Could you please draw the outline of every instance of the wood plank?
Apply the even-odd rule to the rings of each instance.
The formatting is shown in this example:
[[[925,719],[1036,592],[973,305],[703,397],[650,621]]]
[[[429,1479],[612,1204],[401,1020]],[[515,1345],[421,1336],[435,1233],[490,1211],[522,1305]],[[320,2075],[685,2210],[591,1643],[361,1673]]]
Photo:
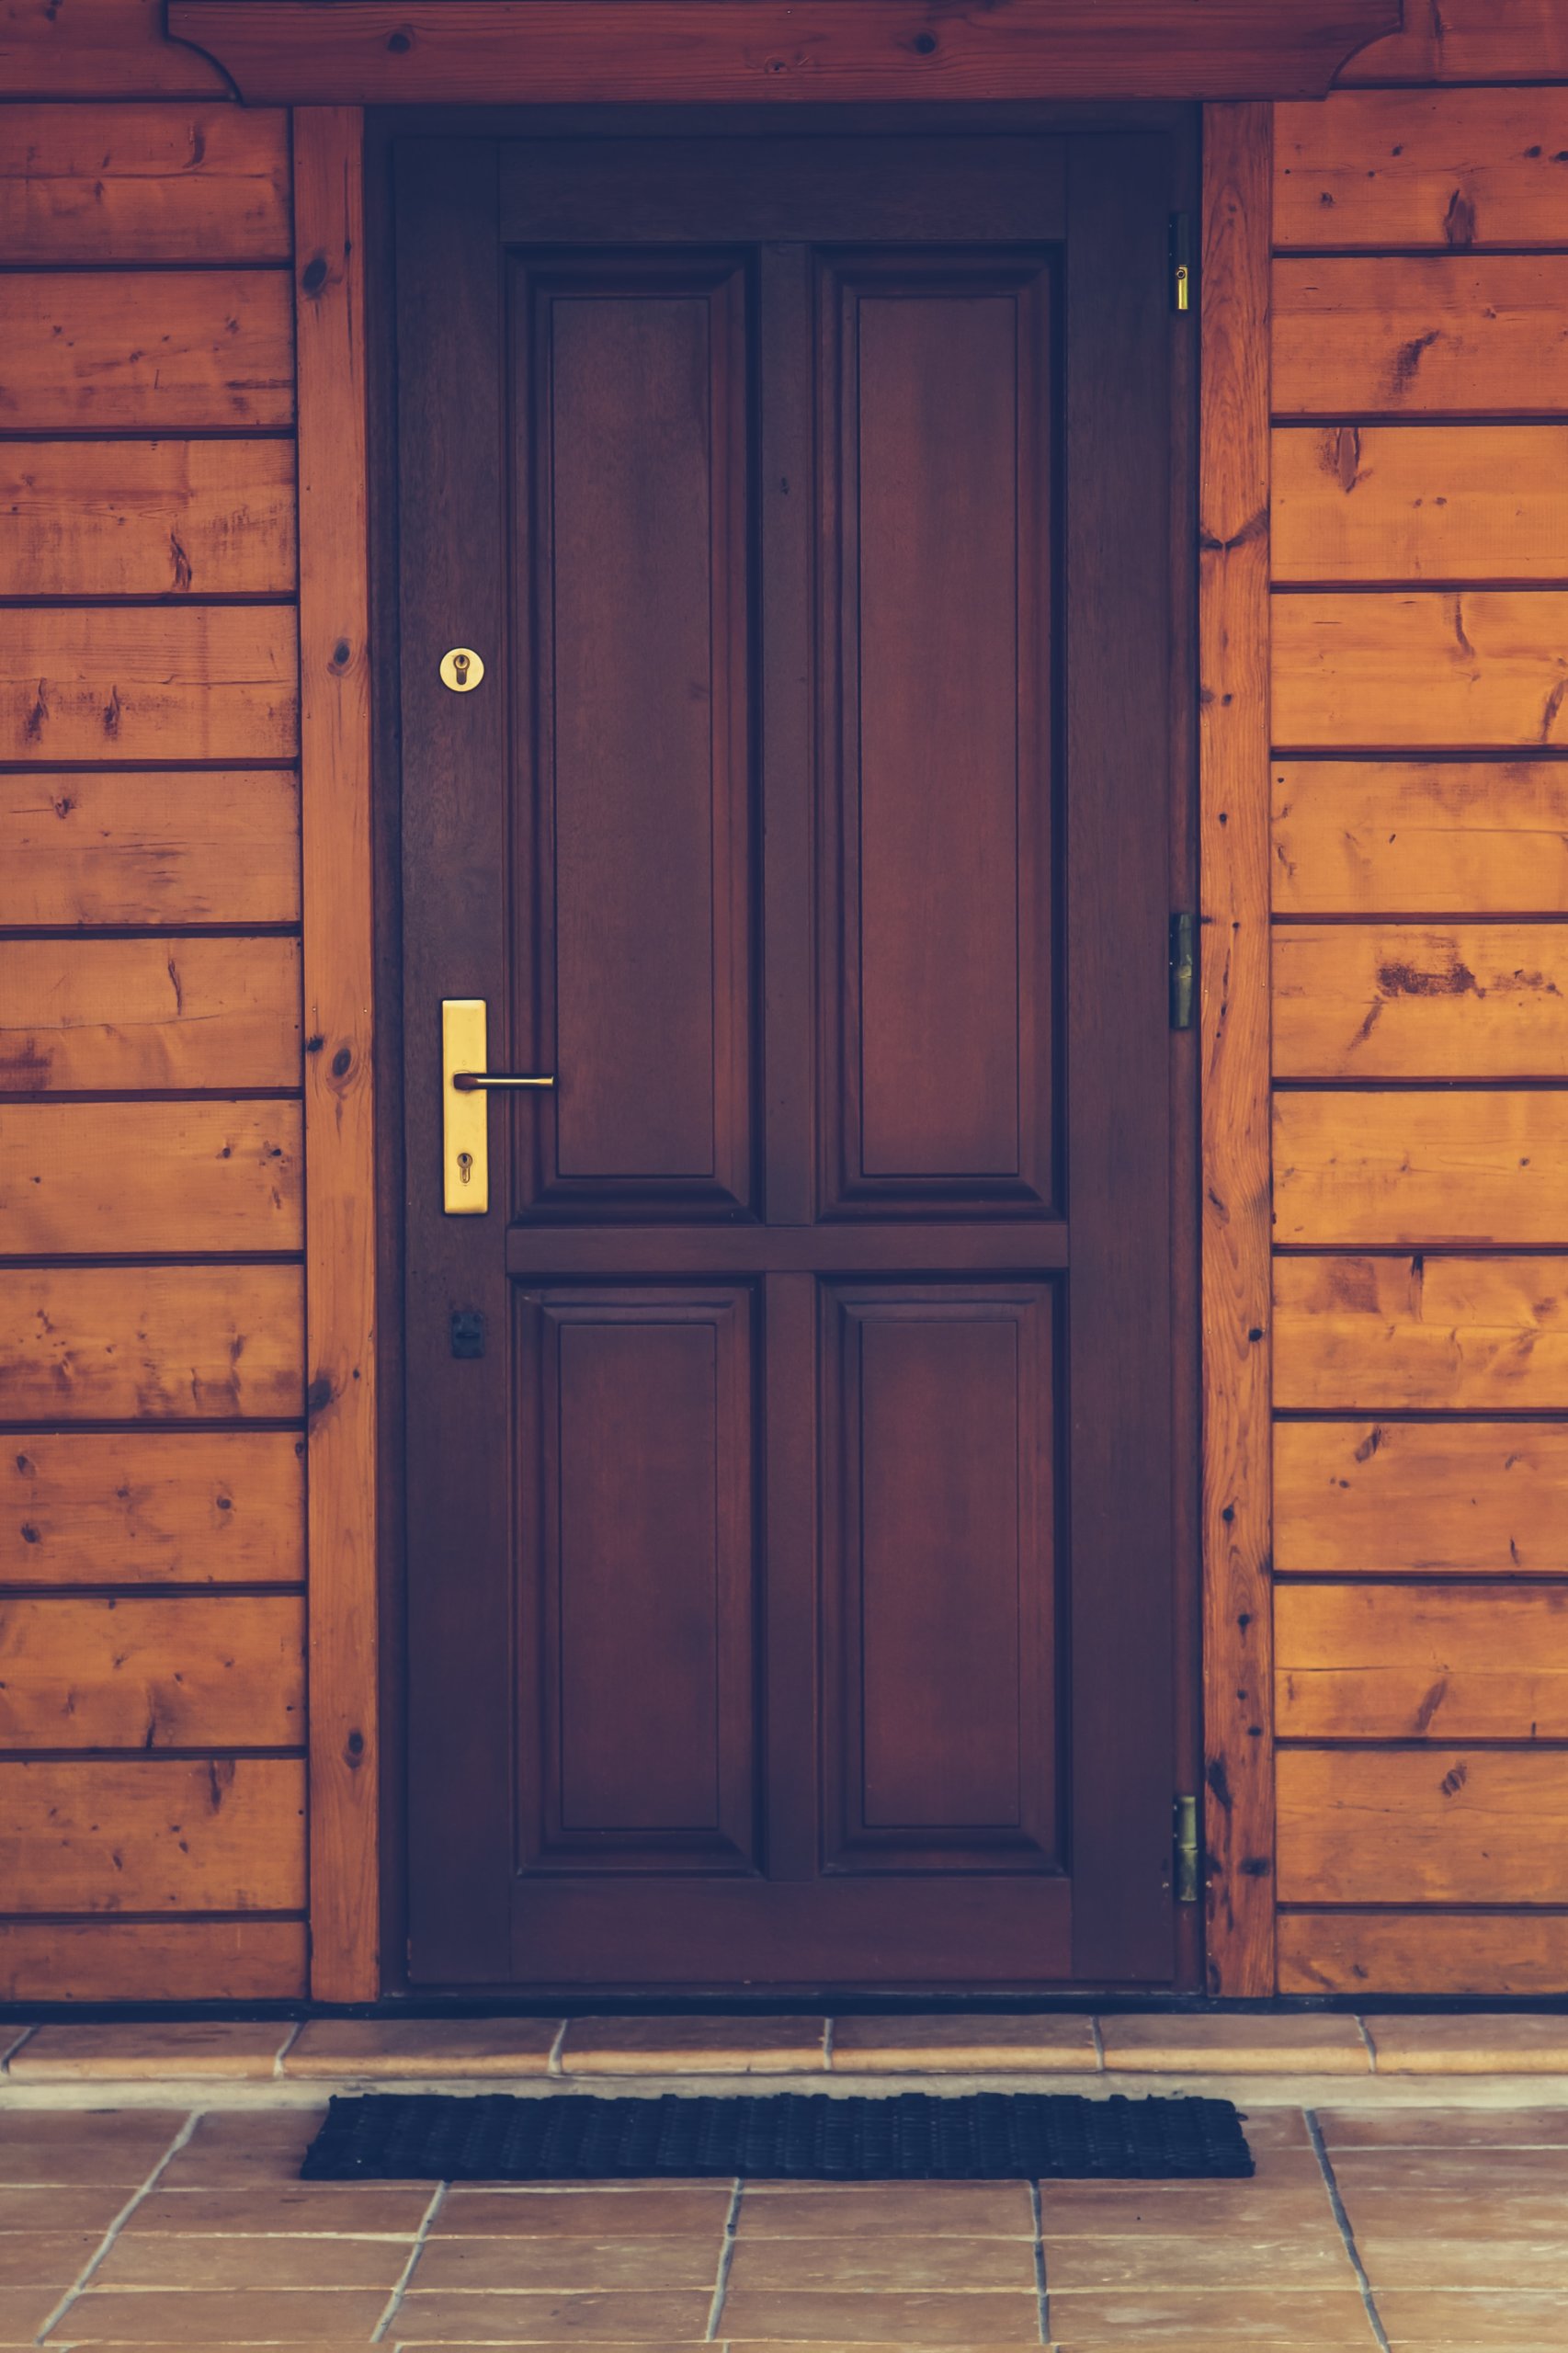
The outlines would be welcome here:
[[[0,255],[9,263],[238,261],[287,263],[291,257],[287,117],[281,109],[247,109],[221,103],[195,107],[47,105],[0,112]]]
[[[303,1237],[301,1108],[297,1102],[34,1103],[7,1112],[0,1132],[0,1253],[21,1255],[161,1254],[300,1249]]]
[[[1563,362],[1568,354],[1568,256],[1280,258],[1274,270],[1273,401],[1278,415],[1346,418],[1359,415],[1550,413],[1563,406]]]
[[[1273,695],[1275,744],[1290,748],[1511,748],[1568,744],[1568,593],[1479,589],[1450,593],[1283,593],[1273,600]]]
[[[245,924],[294,922],[300,911],[298,779],[290,773],[263,770],[198,773],[113,771],[39,777],[23,773],[0,775],[0,924],[11,926]]]
[[[184,2003],[214,2000],[250,2002],[297,1999],[308,1991],[306,1924],[301,1919],[210,1920],[199,1917],[149,1921],[0,1920],[0,2000],[17,2003],[149,2000]]]
[[[1454,1257],[1423,1255],[1411,1257],[1337,1256],[1280,1257],[1275,1270],[1276,1404],[1284,1409],[1371,1411],[1406,1409],[1483,1412],[1568,1410],[1568,1264],[1559,1258]]]
[[[14,431],[145,430],[165,433],[202,428],[288,426],[293,417],[293,363],[288,275],[280,270],[176,270],[151,272],[16,273],[0,280],[0,423]]]
[[[1272,521],[1275,584],[1562,581],[1568,574],[1568,426],[1337,426],[1324,427],[1281,426],[1274,435]]]
[[[1278,1758],[1279,1900],[1296,1904],[1551,1904],[1568,1901],[1568,1754],[1443,1747],[1427,1750],[1283,1749]]]
[[[1274,907],[1279,915],[1517,914],[1568,905],[1568,766],[1550,761],[1502,760],[1437,762],[1286,760],[1274,765]]]
[[[1568,1096],[1555,1092],[1490,1090],[1482,1095],[1454,1091],[1283,1093],[1274,1105],[1276,1237],[1282,1244],[1467,1247],[1474,1245],[1525,1247],[1568,1241],[1568,1204],[1562,1174],[1568,1150]]]
[[[1560,0],[1405,0],[1404,29],[1362,49],[1339,73],[1340,83],[1441,83],[1568,80],[1568,21]]]
[[[196,1422],[297,1417],[302,1410],[303,1284],[297,1267],[0,1268],[0,1417],[22,1423],[99,1421]]]
[[[35,597],[292,594],[295,584],[294,452],[289,441],[17,442],[0,445],[0,595]]]
[[[1091,12],[1062,8],[1059,0],[992,0],[983,14],[944,13],[934,30],[926,0],[647,0],[631,16],[619,0],[369,0],[324,11],[308,0],[172,0],[169,29],[221,61],[244,99],[343,105],[418,102],[743,101],[1139,97],[1322,96],[1346,54],[1400,20],[1393,0],[1183,0],[1179,40],[1171,39],[1168,0],[1098,0]]]
[[[252,1757],[189,1761],[150,1757],[128,1760],[23,1759],[0,1762],[0,1875],[10,1914],[298,1910],[304,1897],[304,1761]],[[105,1868],[111,1842],[115,1868]]]
[[[1568,1074],[1568,928],[1560,924],[1282,925],[1275,933],[1273,959],[1274,1066],[1277,1076],[1301,1078],[1451,1078],[1562,1077]]]
[[[153,939],[0,939],[0,1090],[37,1091],[296,1086],[301,1076],[299,946],[289,938],[185,936]]]
[[[1564,244],[1560,153],[1568,148],[1568,93],[1559,87],[1340,91],[1324,104],[1285,103],[1276,113],[1275,247],[1447,249],[1488,245],[1551,247]]]
[[[1568,1991],[1568,1915],[1523,1912],[1476,1914],[1424,1909],[1409,1912],[1287,1912],[1279,1921],[1279,1989],[1282,1994],[1360,1994],[1371,1992],[1533,1996]]]
[[[12,98],[153,96],[229,96],[226,81],[219,68],[195,49],[165,40],[163,0],[0,0],[0,85]]]
[[[298,1597],[48,1597],[0,1600],[0,1748],[22,1751],[284,1747],[302,1742],[305,1723],[303,1599]]]
[[[1279,1574],[1369,1573],[1423,1575],[1562,1575],[1568,1573],[1568,1518],[1562,1503],[1568,1474],[1568,1428],[1558,1423],[1373,1423],[1357,1421],[1278,1424],[1273,1435],[1277,1506],[1276,1564]]]
[[[322,1044],[307,1059],[309,1470],[311,1587],[312,1990],[317,2000],[374,1999],[380,1993],[375,1129],[372,1076],[373,931],[362,117],[353,110],[298,108],[294,116],[297,323],[300,392],[301,733],[304,784],[303,945],[310,1034]]]
[[[19,1438],[0,1449],[0,1585],[50,1587],[171,1584],[290,1583],[304,1577],[303,1441],[287,1431],[182,1432],[158,1430],[118,1435],[59,1431]]]
[[[1276,1723],[1281,1740],[1527,1740],[1568,1738],[1568,1586],[1286,1585],[1275,1594]]]
[[[298,655],[294,614],[287,608],[43,608],[10,611],[0,637],[0,760],[145,763],[168,758],[227,761],[293,757],[298,748],[297,679]]]
[[[1200,415],[1200,865],[1205,946],[1201,973],[1203,1528],[1209,1991],[1233,1996],[1273,1993],[1271,1665],[1269,1655],[1269,1317],[1268,975],[1267,662],[1269,614],[1267,371],[1271,128],[1267,108],[1223,106],[1205,108],[1201,324],[1204,394]]]

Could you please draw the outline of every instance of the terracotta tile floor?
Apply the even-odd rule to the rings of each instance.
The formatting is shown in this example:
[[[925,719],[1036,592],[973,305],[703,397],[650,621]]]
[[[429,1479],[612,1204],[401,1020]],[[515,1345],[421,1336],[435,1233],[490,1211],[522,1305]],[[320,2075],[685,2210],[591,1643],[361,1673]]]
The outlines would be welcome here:
[[[705,2183],[550,2188],[301,2184],[297,2167],[320,2109],[10,2110],[0,2115],[0,2346],[339,2353],[373,2344],[435,2349],[570,2344],[587,2353],[722,2344],[776,2353],[1051,2345],[1061,2353],[1341,2353],[1383,2346],[1397,2353],[1541,2353],[1568,2345],[1568,2119],[1560,2108],[1256,2108],[1248,2121],[1258,2173],[1245,2183],[824,2186]]]

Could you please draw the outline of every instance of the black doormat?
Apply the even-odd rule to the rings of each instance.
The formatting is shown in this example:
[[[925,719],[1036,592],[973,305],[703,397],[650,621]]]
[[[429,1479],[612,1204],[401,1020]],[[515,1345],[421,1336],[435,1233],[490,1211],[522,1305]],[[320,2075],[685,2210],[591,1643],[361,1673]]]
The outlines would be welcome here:
[[[1254,2164],[1233,2105],[1214,2098],[985,2093],[958,2097],[906,2093],[886,2097],[789,2094],[640,2097],[393,2095],[335,2097],[301,2166],[301,2178],[536,2181],[709,2177],[830,2180],[1245,2177]]]

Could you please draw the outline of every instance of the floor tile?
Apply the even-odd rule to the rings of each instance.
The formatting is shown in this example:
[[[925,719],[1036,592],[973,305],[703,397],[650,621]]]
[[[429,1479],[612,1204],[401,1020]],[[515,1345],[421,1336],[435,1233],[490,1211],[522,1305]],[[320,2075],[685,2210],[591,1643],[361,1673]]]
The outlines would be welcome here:
[[[368,2341],[388,2302],[385,2290],[280,2290],[253,2293],[224,2290],[160,2292],[101,2291],[90,2289],[73,2303],[46,2341],[52,2345],[99,2344],[106,2340],[145,2347],[200,2347],[208,2353],[232,2346],[362,2338]]]
[[[1304,2013],[1299,2016],[1126,2016],[1101,2018],[1100,2027],[1107,2069],[1170,2072],[1367,2075],[1371,2062],[1354,2018]]]
[[[186,2123],[184,2111],[17,2111],[8,2115],[0,2134],[0,2184],[14,2186],[116,2186],[128,2189],[140,2188]]]
[[[567,2074],[750,2073],[808,2072],[824,2068],[824,2018],[646,2017],[585,2018],[570,2024],[562,2052],[562,2067]]]
[[[318,2020],[307,2024],[284,2058],[284,2075],[294,2078],[334,2079],[434,2075],[449,2078],[538,2076],[548,2073],[551,2052],[560,2031],[560,2021],[548,2019]]]
[[[426,2241],[411,2283],[420,2292],[505,2290],[562,2293],[609,2290],[701,2289],[711,2298],[724,2246],[722,2227],[699,2236],[593,2239],[579,2237],[449,2237]]]
[[[1421,2241],[1430,2245],[1465,2240],[1559,2242],[1568,2245],[1568,2188],[1554,2195],[1492,2196],[1484,2166],[1477,2175],[1473,2190],[1437,2189],[1411,2191],[1357,2188],[1345,2201],[1353,2232],[1387,2242]]]
[[[1365,2022],[1379,2075],[1413,2074],[1568,2073],[1568,2016],[1494,2015],[1370,2017]]]
[[[736,2227],[741,2241],[762,2237],[818,2238],[840,2235],[960,2234],[966,2236],[1033,2237],[1034,2222],[1028,2187],[1023,2183],[910,2183],[896,2185],[804,2185],[757,2189],[747,2184],[739,2204]]]
[[[42,2027],[12,2060],[7,2073],[17,2081],[69,2080],[142,2081],[174,2077],[265,2078],[274,2075],[278,2056],[293,2029],[290,2022],[205,2021],[88,2023]]]
[[[211,2112],[199,2117],[189,2142],[177,2152],[160,2178],[160,2188],[219,2188],[297,2182],[302,2155],[324,2120],[325,2108],[321,2109]]]
[[[1244,2230],[1179,2236],[1153,2234],[1046,2239],[1043,2244],[1048,2292],[1132,2289],[1247,2289],[1266,2281],[1271,2289],[1357,2288],[1357,2282],[1339,2233],[1330,2218],[1330,2230],[1283,2237]]]
[[[733,2343],[765,2338],[860,2346],[989,2346],[1000,2344],[1039,2346],[1039,2302],[1034,2293],[905,2293],[738,2290],[732,2283],[720,2320],[719,2337]]]
[[[93,2290],[137,2289],[263,2290],[285,2284],[290,2290],[380,2288],[384,2302],[408,2260],[409,2242],[384,2238],[225,2236],[214,2234],[183,2236],[148,2234],[119,2236],[93,2279]]]
[[[1239,2181],[1161,2183],[1047,2182],[1040,2186],[1041,2227],[1047,2237],[1102,2236],[1244,2232],[1338,2234],[1326,2187],[1314,2160],[1310,2174],[1302,2172],[1281,2181],[1274,2177]]]
[[[1262,2151],[1302,2151],[1310,2154],[1312,2146],[1304,2114],[1299,2108],[1283,2106],[1273,2108],[1256,2108],[1242,2111],[1244,2131],[1256,2159]]]
[[[905,2235],[882,2239],[861,2234],[817,2239],[737,2239],[729,2279],[729,2298],[744,2297],[750,2291],[853,2290],[858,2291],[976,2293],[1013,2290],[1033,2294],[1037,2281],[1033,2241],[1018,2238]]]
[[[61,2299],[62,2290],[14,2287],[0,2290],[0,2345],[30,2345]]]
[[[50,2229],[90,2232],[100,2235],[124,2209],[132,2186],[105,2184],[31,2188],[0,2187],[0,2233]],[[9,2116],[0,2138],[6,2138],[17,2119]]]
[[[1368,2353],[1370,2336],[1359,2291],[1337,2289],[1290,2290],[1256,2288],[1250,2290],[1154,2290],[1047,2291],[1051,2339],[1067,2345],[1103,2339],[1142,2347],[1185,2344],[1230,2347],[1274,2340],[1292,2347],[1296,2353],[1324,2353],[1329,2347],[1355,2344]]]
[[[595,2342],[607,2346],[702,2340],[712,2302],[710,2290],[594,2294],[409,2292],[398,2309],[391,2334],[396,2344],[426,2344],[434,2340],[513,2345]]]
[[[1094,2071],[1098,2063],[1092,2022],[1086,2018],[1067,2017],[929,2015],[899,2018],[858,2016],[835,2019],[831,2044],[833,2068],[841,2072],[903,2073],[935,2069],[965,2073]]]
[[[1526,2353],[1526,2348],[1560,2347],[1568,2340],[1568,2294],[1502,2292],[1493,2290],[1460,2291],[1389,2290],[1375,2301],[1392,2348],[1439,2347],[1464,2353]]]
[[[1521,2107],[1498,2109],[1444,2108],[1343,2109],[1324,2108],[1316,2114],[1327,2149],[1393,2147],[1512,2148],[1568,2147],[1568,2107],[1542,2108]]]
[[[407,2240],[416,2233],[431,2200],[431,2185],[296,2183],[259,2184],[242,2188],[156,2190],[139,2203],[124,2225],[123,2236],[149,2234],[224,2234],[392,2235]]]
[[[1436,2188],[1461,2194],[1480,2189],[1483,2170],[1487,2195],[1551,2196],[1568,2192],[1568,2149],[1495,2149],[1480,2160],[1471,2149],[1420,2149],[1341,2150],[1330,2154],[1335,2182],[1348,2205],[1363,2191],[1415,2193]]]
[[[534,2189],[488,2190],[456,2185],[449,2189],[437,2214],[432,2234],[439,2239],[457,2235],[533,2236],[551,2238],[713,2234],[716,2240],[725,2230],[733,2194],[729,2184],[716,2183],[700,2190],[632,2187],[617,2190]]]
[[[0,2234],[0,2289],[54,2286],[57,2297],[75,2281],[102,2242],[102,2233],[45,2230]]]
[[[1530,2290],[1568,2292],[1568,2239],[1560,2233],[1532,2238],[1516,2234],[1495,2239],[1477,2230],[1460,2237],[1450,2231],[1394,2237],[1357,2229],[1357,2247],[1376,2299],[1384,2290],[1433,2289],[1435,2281],[1444,2290]]]

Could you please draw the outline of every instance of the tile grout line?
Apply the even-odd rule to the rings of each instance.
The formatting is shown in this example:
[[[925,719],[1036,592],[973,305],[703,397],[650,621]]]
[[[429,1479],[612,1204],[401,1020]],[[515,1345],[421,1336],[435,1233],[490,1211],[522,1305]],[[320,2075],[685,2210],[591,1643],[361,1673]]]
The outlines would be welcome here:
[[[1355,2022],[1368,2054],[1369,2073],[1374,2075],[1379,2072],[1376,2047],[1368,2029],[1364,2018],[1356,2013]]]
[[[834,2017],[824,2017],[822,2042],[824,2071],[833,2072],[835,2021]]]
[[[59,2325],[92,2280],[110,2251],[130,2217],[150,2195],[176,2154],[190,2142],[204,2111],[196,2108],[187,2112],[185,2122],[152,2169],[148,2177],[112,2220],[96,2251],[35,2333],[34,2344],[43,2346],[51,2331]]]
[[[1091,2029],[1096,2068],[1096,2072],[1106,2072],[1105,2050],[1100,2018],[1096,2014],[1091,2014],[1089,2021]]]
[[[1039,2180],[1032,2180],[1028,2184],[1034,2233],[1033,2249],[1037,2299],[1039,2336],[1041,2346],[1050,2346],[1048,2284],[1043,2246],[1042,2203]]]
[[[290,2031],[285,2037],[275,2055],[272,2071],[275,2079],[283,2077],[284,2072],[284,2062],[303,2030],[305,2021],[301,2019],[293,2022]]]
[[[372,2345],[383,2342],[402,2303],[434,2223],[448,2193],[450,2185],[444,2181],[438,2183],[423,2215],[405,2263],[390,2293],[387,2304],[369,2340]]]
[[[552,2041],[546,2063],[547,2075],[560,2077],[564,2072],[562,2052],[571,2020],[563,2018]]]
[[[1371,2285],[1355,2241],[1354,2234],[1323,2137],[1316,2111],[1305,2109],[1301,2111],[1348,2260],[1355,2274],[1373,2338],[1382,2353],[1390,2353],[1389,2341],[1376,2306]]]
[[[733,2261],[739,2214],[744,2188],[743,2178],[737,2177],[734,2182],[726,2218],[724,2235],[722,2245],[713,2296],[704,2335],[704,2343],[716,2342]]]
[[[29,2024],[22,2028],[16,2040],[6,2048],[0,2061],[0,2072],[8,2073],[12,2061],[38,2030],[37,2026]]]

